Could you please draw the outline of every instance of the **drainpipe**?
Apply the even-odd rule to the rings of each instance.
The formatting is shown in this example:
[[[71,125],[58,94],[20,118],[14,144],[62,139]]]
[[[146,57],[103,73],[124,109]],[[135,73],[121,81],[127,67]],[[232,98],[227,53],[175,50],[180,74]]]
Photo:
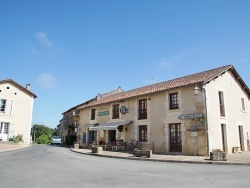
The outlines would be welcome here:
[[[154,142],[152,142],[152,153],[154,153]]]
[[[206,90],[204,86],[204,84],[202,88],[203,90],[204,98],[205,112],[205,116],[206,126],[206,130],[207,144],[207,154],[209,157],[209,138],[208,129],[208,125],[207,110],[207,101]]]

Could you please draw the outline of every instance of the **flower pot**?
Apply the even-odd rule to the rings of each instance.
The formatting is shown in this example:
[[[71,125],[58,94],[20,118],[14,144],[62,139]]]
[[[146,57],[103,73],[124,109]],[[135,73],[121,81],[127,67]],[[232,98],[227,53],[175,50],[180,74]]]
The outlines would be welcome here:
[[[92,147],[92,153],[102,154],[103,152],[103,147],[102,146],[98,146],[96,147]]]
[[[133,153],[134,156],[139,157],[140,157],[144,156],[150,158],[152,155],[152,150],[134,150]]]
[[[223,152],[210,152],[210,160],[217,161],[227,161],[227,153]]]
[[[74,144],[74,149],[79,149],[79,144]]]

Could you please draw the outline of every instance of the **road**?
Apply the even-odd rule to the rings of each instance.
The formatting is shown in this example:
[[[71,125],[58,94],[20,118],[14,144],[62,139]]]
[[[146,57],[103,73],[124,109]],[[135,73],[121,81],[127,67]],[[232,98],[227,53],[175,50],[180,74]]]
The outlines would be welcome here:
[[[93,187],[99,187],[104,188],[109,187],[137,187],[149,188],[164,187],[250,187],[250,173],[249,166],[222,165],[188,164],[170,163],[143,161],[118,159],[91,156],[75,153],[66,148],[55,146],[43,146],[38,145],[19,150],[0,153],[0,187],[3,188],[33,188],[82,187],[90,188]]]

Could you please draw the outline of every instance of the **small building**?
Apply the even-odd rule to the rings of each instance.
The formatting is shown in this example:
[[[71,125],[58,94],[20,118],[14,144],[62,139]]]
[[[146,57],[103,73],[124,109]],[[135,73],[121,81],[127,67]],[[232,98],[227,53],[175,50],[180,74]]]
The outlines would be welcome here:
[[[237,147],[242,151],[248,151],[249,145],[250,117],[249,98],[250,100],[250,90],[232,65],[225,66],[171,80],[142,87],[131,90],[108,94],[102,97],[97,97],[92,101],[78,106],[76,109],[79,113],[79,120],[77,121],[80,144],[83,147],[87,147],[91,142],[96,141],[104,143],[113,142],[119,140],[129,143],[133,140],[139,141],[143,147],[151,149],[155,152],[160,153],[179,153],[187,155],[207,155],[214,149],[220,149],[228,153],[232,152],[233,148]]]
[[[14,81],[10,79],[5,80],[1,80],[0,83],[0,124],[0,140],[7,141],[15,136],[19,134],[23,135],[24,143],[28,144],[31,142],[30,135],[32,120],[33,107],[34,99],[38,97],[30,91],[30,85],[28,84],[24,87]]]

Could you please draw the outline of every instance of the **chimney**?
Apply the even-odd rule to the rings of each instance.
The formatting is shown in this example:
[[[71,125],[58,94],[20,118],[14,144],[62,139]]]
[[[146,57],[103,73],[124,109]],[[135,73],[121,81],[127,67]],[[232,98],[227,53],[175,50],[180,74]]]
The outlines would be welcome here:
[[[30,91],[30,84],[26,84],[26,89]]]

